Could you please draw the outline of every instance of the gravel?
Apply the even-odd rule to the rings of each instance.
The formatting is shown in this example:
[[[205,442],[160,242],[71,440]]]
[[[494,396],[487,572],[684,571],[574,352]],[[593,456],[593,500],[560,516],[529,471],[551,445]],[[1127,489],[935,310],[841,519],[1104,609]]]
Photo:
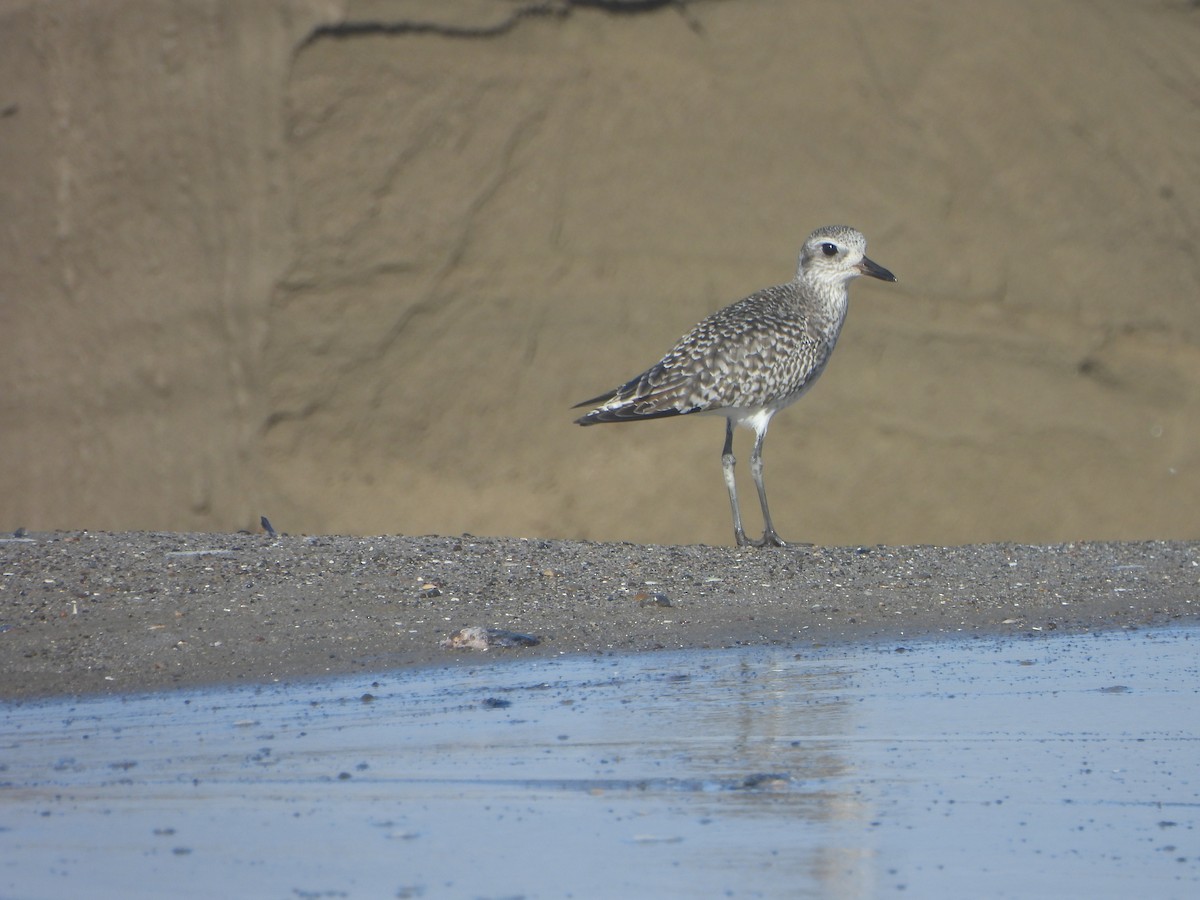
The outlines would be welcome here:
[[[0,538],[0,698],[17,699],[56,694],[114,693],[245,681],[262,682],[417,665],[479,664],[483,660],[764,644],[808,646],[846,641],[894,642],[938,635],[1016,635],[1150,626],[1200,621],[1200,542],[1084,543],[1043,546],[996,544],[954,547],[806,547],[766,549],[619,544],[509,538],[60,532]],[[540,638],[536,646],[501,642],[484,651],[448,648],[447,637],[464,627],[501,630]]]

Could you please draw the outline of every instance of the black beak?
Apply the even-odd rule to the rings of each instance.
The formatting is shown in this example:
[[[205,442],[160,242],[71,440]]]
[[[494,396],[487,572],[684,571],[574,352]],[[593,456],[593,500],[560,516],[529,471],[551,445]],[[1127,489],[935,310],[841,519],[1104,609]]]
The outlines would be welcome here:
[[[874,262],[868,258],[864,257],[862,261],[857,267],[860,273],[889,282],[896,282],[897,280],[893,273]]]

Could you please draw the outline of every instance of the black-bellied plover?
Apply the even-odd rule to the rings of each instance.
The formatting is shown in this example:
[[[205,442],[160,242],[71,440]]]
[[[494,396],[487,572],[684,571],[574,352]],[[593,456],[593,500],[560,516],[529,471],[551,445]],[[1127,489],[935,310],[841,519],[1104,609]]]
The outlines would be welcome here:
[[[794,281],[766,288],[722,309],[702,321],[651,368],[612,391],[576,405],[597,407],[575,421],[581,425],[642,420],[695,413],[721,414],[727,418],[722,464],[732,511],[736,545],[784,546],[771,521],[763,479],[762,447],[772,416],[801,397],[823,372],[836,343],[847,312],[848,282],[862,274],[894,283],[895,275],[866,257],[866,240],[860,232],[847,226],[825,226],[814,231],[803,245]],[[735,424],[749,427],[755,434],[750,464],[764,519],[764,533],[760,542],[747,539],[742,525],[734,475],[733,434]]]

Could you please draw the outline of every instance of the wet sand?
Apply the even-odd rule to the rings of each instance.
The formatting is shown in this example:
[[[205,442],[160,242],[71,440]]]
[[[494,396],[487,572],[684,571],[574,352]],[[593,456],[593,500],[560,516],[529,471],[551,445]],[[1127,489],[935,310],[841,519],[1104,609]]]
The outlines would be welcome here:
[[[525,658],[665,649],[829,643],[945,634],[1006,635],[1147,627],[1200,621],[1200,543],[1167,542],[943,547],[803,547],[769,550],[460,537],[362,537],[213,534],[59,532],[26,535],[0,540],[0,699],[16,699],[58,694],[114,693],[242,682],[265,682],[414,665],[478,664],[490,658]],[[442,643],[453,631],[474,625],[537,636],[536,647],[450,650]]]

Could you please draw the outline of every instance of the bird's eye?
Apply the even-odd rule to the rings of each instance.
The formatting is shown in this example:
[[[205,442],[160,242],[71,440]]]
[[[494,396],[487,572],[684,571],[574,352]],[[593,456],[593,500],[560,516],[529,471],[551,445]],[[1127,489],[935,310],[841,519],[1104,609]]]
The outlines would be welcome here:
[[[821,250],[826,257],[832,257],[836,255],[838,251],[837,245],[827,242],[821,244]]]

